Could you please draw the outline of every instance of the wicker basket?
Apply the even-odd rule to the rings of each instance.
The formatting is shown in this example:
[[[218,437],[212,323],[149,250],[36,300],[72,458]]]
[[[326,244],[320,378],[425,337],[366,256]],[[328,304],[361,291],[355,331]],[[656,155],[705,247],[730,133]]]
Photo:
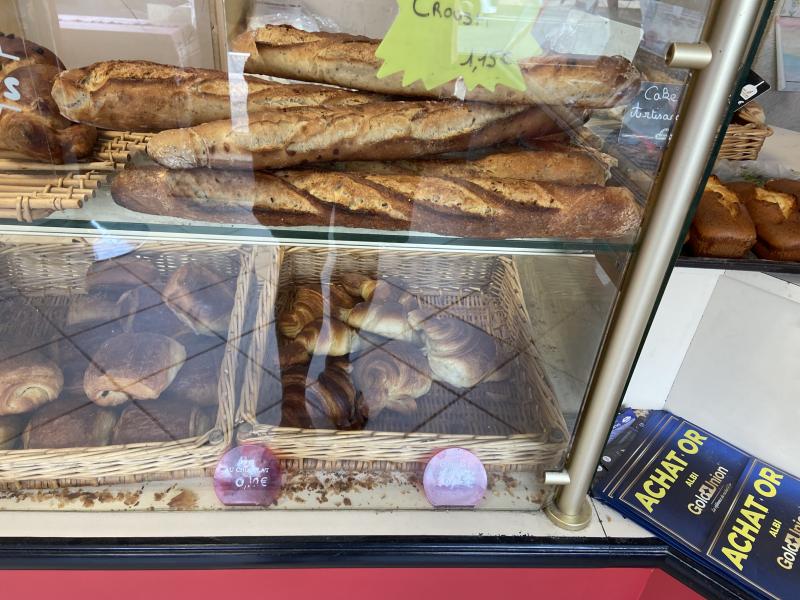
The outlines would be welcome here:
[[[765,125],[758,125],[754,123],[743,124],[731,123],[724,138],[718,159],[737,160],[756,160],[767,137],[772,135],[774,131]]]
[[[136,248],[133,255],[154,265],[163,275],[190,261],[201,261],[236,279],[236,290],[227,339],[224,354],[218,385],[219,405],[214,429],[199,437],[167,442],[66,449],[29,449],[0,451],[0,488],[42,488],[78,485],[100,485],[204,475],[213,469],[221,454],[231,446],[236,394],[238,347],[247,317],[247,306],[253,304],[252,291],[254,255],[251,249],[236,250],[224,245],[191,245],[172,243],[145,243]],[[61,330],[71,297],[84,293],[84,279],[87,269],[95,260],[95,248],[87,242],[80,240],[72,243],[49,243],[0,246],[0,296],[7,298],[0,308],[9,307],[5,302],[23,303],[28,319],[12,350],[25,351],[25,339],[41,340],[43,336],[62,336]],[[13,335],[5,319],[2,336]],[[35,331],[46,327],[50,332]],[[37,341],[28,342],[33,348]]]
[[[245,369],[239,413],[238,440],[242,443],[263,443],[269,446],[289,469],[324,468],[348,469],[375,468],[416,470],[438,449],[456,446],[471,449],[490,468],[498,470],[540,470],[557,466],[562,459],[569,433],[541,367],[521,293],[517,271],[510,257],[368,250],[346,250],[291,248],[264,262],[256,323],[248,354],[252,357]],[[503,342],[514,354],[513,377],[504,383],[481,384],[470,390],[454,390],[435,383],[431,392],[419,399],[416,414],[406,417],[392,411],[384,411],[362,431],[339,431],[280,427],[281,399],[280,371],[276,361],[276,335],[273,318],[293,292],[295,285],[334,280],[348,271],[373,276],[387,274],[416,296],[421,305],[434,307],[474,324]]]

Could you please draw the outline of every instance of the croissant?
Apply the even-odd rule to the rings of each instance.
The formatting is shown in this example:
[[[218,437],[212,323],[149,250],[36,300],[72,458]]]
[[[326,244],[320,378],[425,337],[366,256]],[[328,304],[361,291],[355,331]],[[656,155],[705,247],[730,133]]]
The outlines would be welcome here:
[[[403,305],[396,301],[374,302],[361,302],[351,309],[339,309],[337,316],[340,320],[357,329],[393,339],[408,341],[415,341],[417,336],[415,331],[408,322],[408,311]]]
[[[355,304],[353,297],[348,294],[342,286],[334,285],[303,287],[297,289],[294,300],[278,317],[278,330],[285,336],[294,339],[307,324],[325,315],[325,306],[328,301],[332,306],[350,308]],[[332,312],[329,307],[328,313]]]
[[[409,315],[409,321],[412,327],[420,332],[428,358],[429,365],[435,379],[460,388],[470,388],[481,382],[500,381],[508,377],[508,370],[503,368],[505,361],[504,353],[499,341],[473,325],[454,317],[437,317],[424,310],[414,310]]]
[[[286,427],[351,430],[361,429],[365,422],[364,410],[358,398],[349,373],[350,365],[343,361],[329,361],[315,380],[310,377],[306,366],[296,366],[289,369],[282,375],[283,393],[281,426]]]
[[[343,274],[340,281],[343,287],[350,295],[361,298],[366,301],[385,301],[394,300],[405,306],[407,310],[411,310],[416,307],[416,300],[413,295],[405,291],[399,286],[380,279],[372,279],[364,275],[353,273]]]
[[[386,408],[405,413],[415,412],[417,406],[416,399],[428,393],[432,384],[431,372],[425,357],[420,349],[413,345],[402,341],[392,341],[371,351],[356,360],[354,364],[353,377],[357,390],[362,393],[369,417],[373,418]]]
[[[372,279],[364,275],[353,273],[348,273],[341,276],[340,281],[345,290],[353,297],[359,297],[365,300],[371,300],[378,280]]]
[[[358,337],[352,328],[338,320],[329,318],[322,318],[309,323],[291,343],[286,346],[282,355],[282,366],[288,366],[302,362],[307,362],[312,355],[325,356],[344,356],[358,349]]]
[[[7,359],[0,363],[0,416],[26,413],[56,399],[62,391],[64,381],[61,369],[53,362],[44,356],[36,352],[28,352],[23,355]]]

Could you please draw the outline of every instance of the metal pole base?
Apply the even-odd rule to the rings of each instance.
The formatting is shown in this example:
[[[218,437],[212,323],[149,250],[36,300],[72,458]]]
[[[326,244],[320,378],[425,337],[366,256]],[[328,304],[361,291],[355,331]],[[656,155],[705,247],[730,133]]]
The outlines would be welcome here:
[[[549,519],[557,526],[563,529],[571,531],[578,531],[587,527],[591,523],[592,509],[591,504],[588,497],[584,498],[579,510],[575,515],[563,513],[558,507],[556,503],[556,497],[552,497],[547,504],[544,510]]]

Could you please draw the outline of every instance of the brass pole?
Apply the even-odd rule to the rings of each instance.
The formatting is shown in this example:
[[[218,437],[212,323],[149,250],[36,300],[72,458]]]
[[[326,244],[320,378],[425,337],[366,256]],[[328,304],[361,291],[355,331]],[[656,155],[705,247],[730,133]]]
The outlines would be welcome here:
[[[589,524],[591,514],[587,494],[643,336],[669,269],[674,251],[718,134],[719,128],[730,106],[730,93],[735,84],[761,10],[771,3],[761,0],[717,0],[712,6],[704,36],[713,58],[706,68],[695,73],[687,89],[683,107],[652,195],[654,205],[632,265],[624,283],[606,343],[599,358],[597,367],[577,429],[566,467],[570,483],[558,489],[546,511],[552,521],[563,528],[577,530]]]

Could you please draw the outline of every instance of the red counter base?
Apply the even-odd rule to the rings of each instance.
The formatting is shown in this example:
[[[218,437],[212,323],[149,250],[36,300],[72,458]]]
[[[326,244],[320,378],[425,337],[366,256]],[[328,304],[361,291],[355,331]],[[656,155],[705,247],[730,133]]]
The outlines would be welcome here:
[[[701,596],[660,570],[643,568],[573,569],[452,569],[442,568],[420,569],[307,569],[160,571],[0,571],[0,587],[4,598],[87,600],[104,597],[116,600],[224,600],[228,599],[355,600],[542,600],[548,599],[613,600],[701,600]]]

